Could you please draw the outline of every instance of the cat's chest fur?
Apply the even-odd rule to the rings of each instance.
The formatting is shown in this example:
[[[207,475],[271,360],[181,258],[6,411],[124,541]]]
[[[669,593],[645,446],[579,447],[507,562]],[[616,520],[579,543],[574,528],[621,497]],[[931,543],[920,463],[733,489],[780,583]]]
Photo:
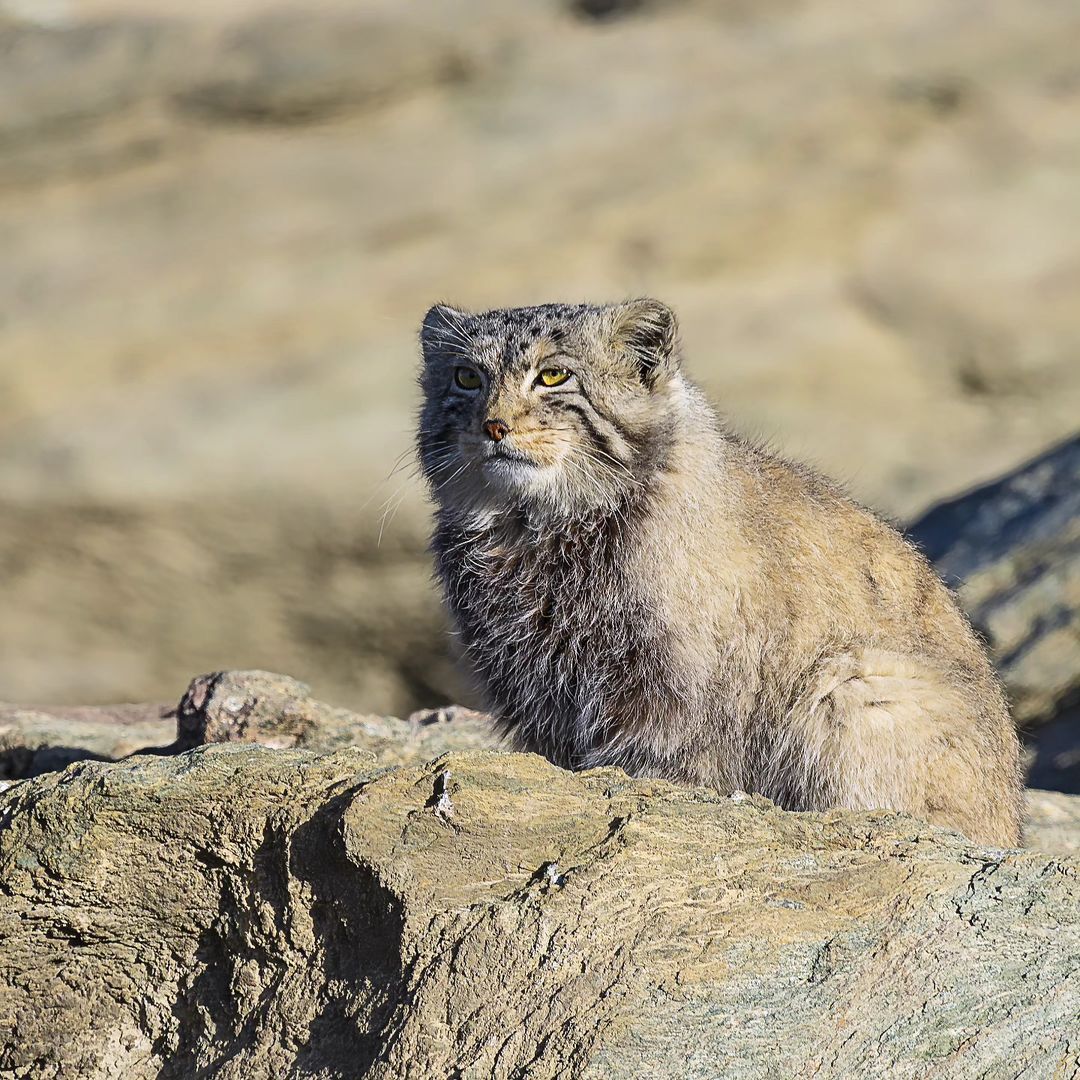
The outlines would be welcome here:
[[[617,759],[618,752],[597,757],[599,747],[622,746],[624,755],[632,753],[633,720],[661,690],[668,666],[664,632],[625,570],[628,556],[625,535],[617,529],[533,531],[515,522],[491,530],[473,530],[444,523],[435,536],[436,565],[465,653],[482,682],[496,720],[522,744],[570,768]]]

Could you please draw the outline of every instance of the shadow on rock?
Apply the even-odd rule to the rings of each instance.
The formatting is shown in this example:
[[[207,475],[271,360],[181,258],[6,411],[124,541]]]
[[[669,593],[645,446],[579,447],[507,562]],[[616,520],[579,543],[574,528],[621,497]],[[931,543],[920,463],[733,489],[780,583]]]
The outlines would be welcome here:
[[[371,867],[353,862],[344,851],[342,816],[356,795],[351,791],[329,800],[294,836],[291,873],[311,890],[310,915],[326,988],[322,1007],[311,1023],[308,1039],[296,1052],[297,1073],[346,1078],[365,1074],[385,1047],[385,1028],[406,996],[403,963],[404,919],[403,901],[385,886]]]

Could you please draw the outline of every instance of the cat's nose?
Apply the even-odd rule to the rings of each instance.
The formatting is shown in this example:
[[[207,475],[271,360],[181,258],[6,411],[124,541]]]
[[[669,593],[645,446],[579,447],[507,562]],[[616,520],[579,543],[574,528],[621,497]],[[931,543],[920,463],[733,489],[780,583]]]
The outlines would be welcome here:
[[[501,441],[509,432],[509,427],[502,419],[487,419],[483,425],[483,429],[487,435],[492,441],[497,442]]]

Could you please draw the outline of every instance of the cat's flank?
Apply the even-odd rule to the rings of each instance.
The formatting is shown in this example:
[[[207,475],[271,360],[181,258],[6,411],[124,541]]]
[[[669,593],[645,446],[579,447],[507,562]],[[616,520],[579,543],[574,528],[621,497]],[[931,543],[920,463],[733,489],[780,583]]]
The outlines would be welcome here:
[[[674,314],[655,300],[608,305],[552,305],[472,314],[439,305],[428,311],[422,330],[424,400],[418,438],[420,460],[438,508],[433,544],[437,572],[462,644],[497,721],[519,745],[573,770],[612,763],[635,775],[763,794],[787,809],[886,808],[908,812],[992,845],[1018,843],[1022,786],[1018,742],[999,683],[973,630],[925,559],[893,529],[848,499],[828,481],[729,434],[679,367]]]

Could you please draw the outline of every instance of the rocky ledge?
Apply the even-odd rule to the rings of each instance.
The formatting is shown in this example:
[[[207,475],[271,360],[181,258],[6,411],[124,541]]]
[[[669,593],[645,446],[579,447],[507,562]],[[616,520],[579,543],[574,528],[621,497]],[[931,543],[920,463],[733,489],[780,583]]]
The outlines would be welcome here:
[[[989,850],[905,816],[886,813],[787,814],[763,800],[630,779],[616,769],[570,774],[534,756],[477,749],[490,738],[482,716],[446,711],[400,720],[357,716],[319,704],[295,681],[261,673],[220,673],[195,680],[171,718],[130,708],[112,721],[129,743],[141,722],[160,743],[122,761],[85,760],[11,784],[0,798],[0,1073],[14,1077],[712,1077],[1044,1077],[1080,1075],[1080,861],[1075,857],[1080,798],[1033,792],[1031,844],[1059,852]],[[8,709],[2,757],[12,775],[14,743],[61,721],[46,712]],[[101,715],[66,717],[69,760],[83,730],[98,741],[88,755],[108,757]],[[23,768],[50,760],[41,741],[19,759]]]

